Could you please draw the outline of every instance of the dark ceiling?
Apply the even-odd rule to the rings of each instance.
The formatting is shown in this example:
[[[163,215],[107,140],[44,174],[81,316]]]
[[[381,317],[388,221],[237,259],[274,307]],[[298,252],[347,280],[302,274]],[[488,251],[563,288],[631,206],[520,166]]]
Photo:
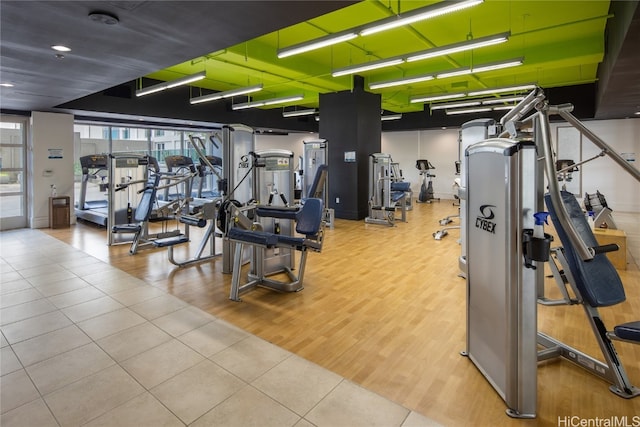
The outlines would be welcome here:
[[[13,83],[13,87],[0,87],[0,107],[3,112],[54,111],[71,112],[77,115],[126,118],[147,117],[218,123],[241,122],[254,126],[296,130],[315,130],[318,126],[307,118],[283,122],[280,110],[256,110],[239,113],[230,111],[228,102],[195,113],[187,112],[188,88],[177,88],[169,93],[136,99],[132,94],[142,77],[197,58],[352,5],[355,1],[111,1],[25,1],[1,0],[0,5],[0,83]],[[626,118],[640,110],[640,55],[636,52],[640,42],[640,11],[636,1],[613,1],[609,9],[609,18],[602,36],[605,52],[595,83],[553,88],[549,96],[551,102],[573,102],[581,118]],[[431,114],[429,126],[424,125],[425,112],[406,114],[400,122],[385,122],[385,129],[405,129],[457,124],[455,120],[469,120],[469,116],[452,120],[441,114]],[[118,16],[118,25],[106,25],[89,20],[89,13],[99,11]],[[73,45],[73,51],[60,60],[50,48],[54,44]]]

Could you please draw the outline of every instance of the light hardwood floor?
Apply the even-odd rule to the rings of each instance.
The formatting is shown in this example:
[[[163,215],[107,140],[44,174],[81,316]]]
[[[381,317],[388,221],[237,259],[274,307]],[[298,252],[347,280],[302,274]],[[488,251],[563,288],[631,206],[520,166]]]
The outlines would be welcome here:
[[[227,321],[445,425],[557,426],[560,418],[575,416],[586,419],[628,416],[628,422],[640,414],[640,398],[625,400],[610,393],[607,383],[564,361],[545,362],[538,370],[538,417],[534,420],[516,420],[506,416],[504,403],[471,362],[459,353],[465,349],[465,281],[458,276],[459,230],[451,230],[449,235],[439,241],[432,239],[440,219],[458,211],[449,200],[430,204],[416,204],[408,214],[408,221],[391,228],[357,221],[335,220],[335,229],[327,229],[323,252],[309,254],[304,291],[292,294],[281,294],[260,288],[244,295],[241,303],[228,300],[231,275],[222,275],[222,259],[179,269],[168,262],[165,249],[144,250],[134,256],[128,255],[128,245],[106,246],[106,231],[82,224],[63,230],[47,230],[50,234]],[[593,355],[599,355],[597,345],[582,309],[575,307],[539,307],[539,329]],[[628,269],[620,273],[627,290],[627,302],[600,310],[607,326],[640,319],[640,272],[636,260],[629,257]],[[616,343],[618,351],[633,384],[640,387],[640,345]],[[631,215],[631,238],[640,239],[638,216]],[[187,258],[186,247],[176,251],[176,258]],[[197,236],[191,246],[191,251],[197,246]],[[550,279],[547,286],[553,292]]]

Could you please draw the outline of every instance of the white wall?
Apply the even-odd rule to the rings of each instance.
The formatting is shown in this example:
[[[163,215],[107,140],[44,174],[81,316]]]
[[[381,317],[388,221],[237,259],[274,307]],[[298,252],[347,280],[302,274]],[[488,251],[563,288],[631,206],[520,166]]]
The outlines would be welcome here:
[[[74,193],[73,189],[74,181],[74,119],[73,115],[65,114],[38,112],[32,112],[31,121],[31,137],[28,149],[30,166],[32,203],[29,215],[30,228],[45,228],[49,226],[49,198],[51,194],[51,185],[56,185],[58,196],[67,195],[71,197],[71,206],[74,205]],[[62,150],[62,159],[49,158],[50,149]],[[72,214],[74,209],[70,209]]]
[[[634,179],[609,157],[601,157],[579,167],[581,171],[578,176],[582,179],[581,197],[586,192],[591,194],[599,190],[605,197],[609,206],[613,211],[640,212],[640,183]],[[631,164],[640,170],[640,119],[629,119],[598,121],[588,121],[582,122],[586,127],[610,146],[616,153],[635,153],[636,161]],[[582,159],[585,160],[598,154],[601,150],[583,135],[582,140]],[[563,122],[562,124],[552,124],[552,135],[555,142],[557,134],[557,127],[569,125]]]
[[[397,132],[382,132],[381,150],[391,155],[394,161],[399,163],[405,179],[411,183],[416,198],[419,191],[421,179],[415,165],[417,159],[427,159],[435,166],[433,184],[435,198],[453,199],[454,191],[453,184],[456,177],[454,163],[458,158],[458,129]],[[640,212],[640,184],[609,158],[603,157],[581,166],[582,192],[594,193],[597,189],[605,196],[610,207],[615,211]],[[631,152],[636,154],[635,168],[640,168],[640,118],[621,120],[591,121],[584,122],[585,126],[606,142],[618,153]],[[285,136],[268,136],[258,135],[256,142],[256,150],[274,148],[287,149],[295,152],[296,158],[303,153],[303,140],[317,139],[316,134],[292,134]],[[586,159],[597,154],[599,150],[590,141],[582,137],[582,158]],[[565,123],[554,123],[551,128],[554,147],[559,126],[569,126]]]

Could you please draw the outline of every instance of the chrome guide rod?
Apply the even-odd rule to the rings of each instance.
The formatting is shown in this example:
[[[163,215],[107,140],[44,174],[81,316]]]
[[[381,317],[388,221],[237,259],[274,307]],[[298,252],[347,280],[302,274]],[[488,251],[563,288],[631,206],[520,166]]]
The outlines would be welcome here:
[[[541,126],[542,146],[543,153],[542,153],[549,191],[553,204],[556,208],[558,218],[561,223],[562,227],[566,232],[572,244],[576,249],[580,257],[585,261],[593,259],[593,254],[586,245],[579,235],[570,219],[563,202],[562,202],[560,190],[557,180],[551,145],[550,129],[547,108],[543,107],[538,113]]]
[[[510,110],[500,119],[500,123],[503,127],[508,122],[513,121],[517,121],[525,115],[534,108],[538,101],[544,99],[544,93],[540,90],[541,89],[537,87],[529,93],[526,97]]]
[[[605,142],[584,126],[574,115],[570,113],[571,110],[567,109],[565,104],[552,109],[553,113],[558,114],[583,134],[597,146],[600,148],[620,166],[639,182],[640,180],[640,171],[633,166],[622,157]]]

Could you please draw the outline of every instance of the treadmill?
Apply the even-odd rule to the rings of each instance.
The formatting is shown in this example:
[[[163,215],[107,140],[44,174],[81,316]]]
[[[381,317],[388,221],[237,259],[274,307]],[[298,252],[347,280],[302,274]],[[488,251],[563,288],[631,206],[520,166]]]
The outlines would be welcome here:
[[[103,227],[107,227],[108,211],[108,200],[86,200],[87,196],[87,187],[89,179],[96,176],[102,171],[108,172],[108,154],[94,154],[80,157],[80,161],[82,172],[82,178],[79,199],[76,205],[75,210],[76,217],[83,220],[94,223]],[[105,192],[107,184],[100,184],[100,190]]]

